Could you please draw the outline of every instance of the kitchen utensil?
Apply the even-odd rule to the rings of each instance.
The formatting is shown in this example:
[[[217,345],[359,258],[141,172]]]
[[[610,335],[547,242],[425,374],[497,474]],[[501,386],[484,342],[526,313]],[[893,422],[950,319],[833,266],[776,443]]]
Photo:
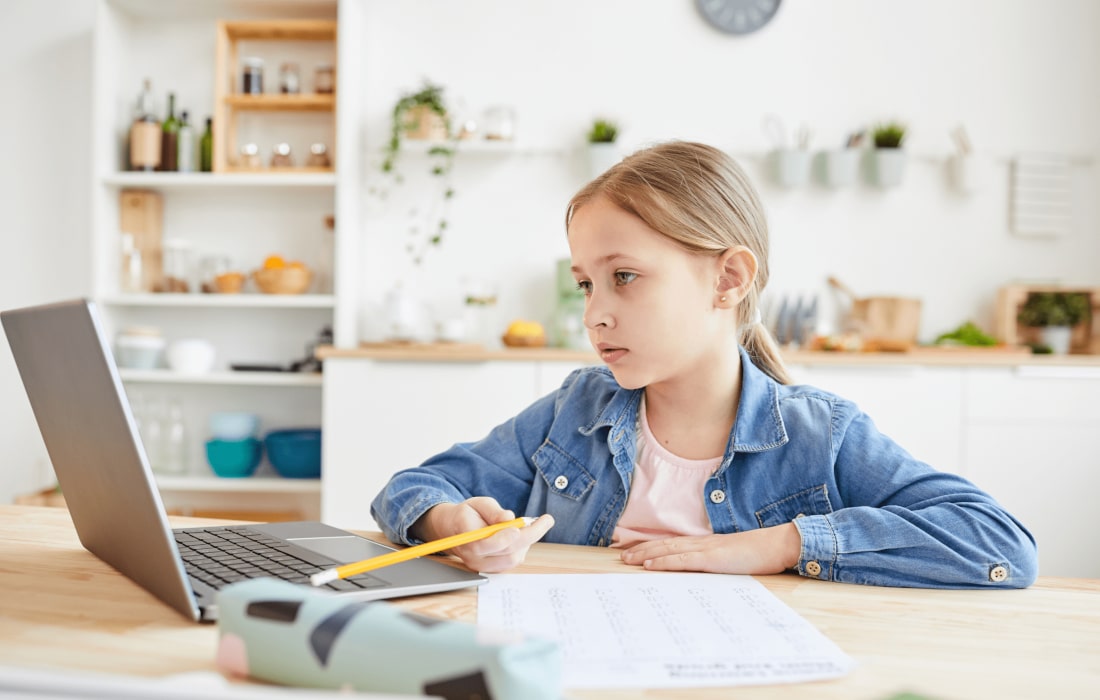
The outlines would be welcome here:
[[[251,476],[262,459],[263,443],[255,438],[249,437],[237,440],[213,439],[205,443],[207,460],[212,469],[217,476],[225,478],[238,478]]]
[[[887,343],[891,346],[911,346],[916,343],[919,330],[921,310],[921,301],[917,299],[898,297],[859,297],[838,279],[830,276],[827,281],[833,287],[850,297],[852,304],[849,314],[850,322],[865,340]]]

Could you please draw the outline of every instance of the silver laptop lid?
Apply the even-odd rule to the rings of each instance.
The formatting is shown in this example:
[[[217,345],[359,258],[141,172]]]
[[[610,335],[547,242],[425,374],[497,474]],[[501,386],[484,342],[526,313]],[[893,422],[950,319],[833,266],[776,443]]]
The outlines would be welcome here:
[[[115,364],[93,302],[83,299],[1,312],[0,318],[75,527],[84,547],[184,615],[198,621],[201,616],[186,575]]]

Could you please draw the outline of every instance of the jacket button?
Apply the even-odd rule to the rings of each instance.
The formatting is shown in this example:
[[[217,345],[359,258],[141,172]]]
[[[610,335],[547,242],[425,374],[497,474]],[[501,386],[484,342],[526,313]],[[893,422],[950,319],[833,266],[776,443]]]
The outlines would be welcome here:
[[[721,489],[716,489],[710,492],[709,497],[712,503],[719,504],[724,502],[726,495]]]
[[[989,579],[994,582],[1002,582],[1007,578],[1008,574],[1006,567],[999,565],[991,568],[989,575]]]
[[[560,490],[564,490],[568,485],[569,481],[567,477],[563,475],[559,475],[554,482],[555,487]]]
[[[816,561],[808,561],[805,566],[806,573],[811,576],[816,577],[821,574],[821,568],[820,564]]]

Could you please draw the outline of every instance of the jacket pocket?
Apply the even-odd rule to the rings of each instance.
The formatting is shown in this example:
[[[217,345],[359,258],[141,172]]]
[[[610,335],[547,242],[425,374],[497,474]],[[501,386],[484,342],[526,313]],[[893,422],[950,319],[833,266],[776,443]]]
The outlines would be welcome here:
[[[593,476],[577,461],[548,440],[534,454],[532,460],[545,482],[550,493],[560,495],[573,500],[579,500],[596,482]]]
[[[821,515],[833,512],[829,499],[826,485],[822,485],[805,489],[774,502],[756,511],[756,517],[761,527],[768,527],[787,523],[800,516],[807,515]]]

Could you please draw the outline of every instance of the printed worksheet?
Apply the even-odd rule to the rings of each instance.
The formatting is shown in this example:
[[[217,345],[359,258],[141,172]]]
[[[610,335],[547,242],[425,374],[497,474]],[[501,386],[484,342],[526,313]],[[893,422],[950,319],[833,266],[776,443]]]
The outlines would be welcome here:
[[[562,646],[564,688],[656,688],[753,685],[807,681],[842,676],[850,671],[854,662],[832,642],[750,576],[657,572],[641,574],[495,574],[478,592],[478,625],[489,630],[554,639]]]

